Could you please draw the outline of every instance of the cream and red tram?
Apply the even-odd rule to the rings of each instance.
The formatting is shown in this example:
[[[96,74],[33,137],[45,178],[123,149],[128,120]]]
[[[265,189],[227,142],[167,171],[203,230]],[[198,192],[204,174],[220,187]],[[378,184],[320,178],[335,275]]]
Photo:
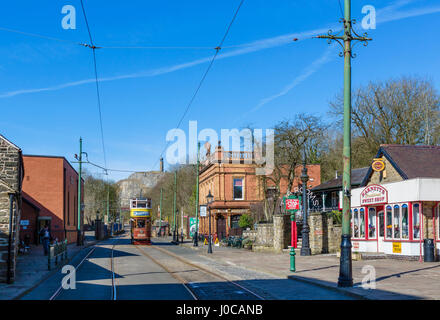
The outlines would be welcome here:
[[[138,198],[130,200],[130,212],[131,240],[132,244],[151,244],[151,199],[147,198]]]

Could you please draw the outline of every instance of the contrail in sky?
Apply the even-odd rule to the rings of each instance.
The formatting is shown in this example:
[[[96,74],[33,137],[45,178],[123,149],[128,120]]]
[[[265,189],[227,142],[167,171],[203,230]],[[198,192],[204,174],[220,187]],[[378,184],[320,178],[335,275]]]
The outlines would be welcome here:
[[[245,44],[236,49],[220,54],[217,59],[221,59],[238,56],[284,45],[291,43],[294,38],[301,40],[306,39],[318,34],[327,32],[329,28],[322,28],[313,30],[296,33],[287,34],[271,38],[259,40]],[[400,0],[391,5],[377,11],[377,24],[393,21],[440,12],[440,7],[431,7],[411,9],[405,11],[397,12],[395,10],[414,1],[412,0]],[[123,75],[99,78],[100,82],[116,81],[117,80],[152,77],[170,73],[188,68],[205,63],[209,62],[212,57],[206,57],[189,62],[151,70]],[[92,83],[96,80],[93,78],[80,80],[47,87],[28,89],[23,89],[0,93],[0,98],[14,97],[19,95],[60,90],[66,88]],[[283,95],[289,91],[287,86],[280,94],[261,100],[262,105]],[[309,74],[307,72],[303,75],[303,81],[316,71],[316,70]],[[335,29],[341,26],[335,25],[329,27]],[[329,60],[319,63],[318,68]],[[299,76],[297,81],[301,81],[301,76]]]
[[[331,53],[331,48],[335,46],[335,42],[322,56],[313,62],[298,76],[291,83],[286,86],[278,93],[263,99],[251,110],[243,114],[243,116],[256,111],[266,104],[276,99],[289,93],[293,89],[312,75],[322,66],[332,60],[332,57],[328,55]],[[413,0],[400,0],[391,5],[377,11],[377,24],[398,20],[411,17],[440,12],[440,7],[436,7],[416,9],[408,10],[404,12],[396,12],[394,10],[415,1]]]

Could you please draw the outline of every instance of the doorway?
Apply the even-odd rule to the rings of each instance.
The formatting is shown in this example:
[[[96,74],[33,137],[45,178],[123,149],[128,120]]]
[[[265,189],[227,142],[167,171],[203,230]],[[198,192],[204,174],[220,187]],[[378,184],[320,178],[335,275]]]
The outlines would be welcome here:
[[[40,235],[40,231],[47,225],[50,233],[51,229],[51,217],[38,217],[37,223],[37,227],[35,231],[36,233],[36,238],[35,242],[37,246],[38,245],[42,243]]]
[[[379,225],[378,232],[378,252],[384,252],[384,241],[385,229],[384,212],[382,209],[378,214],[378,227]]]
[[[221,240],[226,237],[226,220],[223,216],[219,216],[217,220],[217,237]]]

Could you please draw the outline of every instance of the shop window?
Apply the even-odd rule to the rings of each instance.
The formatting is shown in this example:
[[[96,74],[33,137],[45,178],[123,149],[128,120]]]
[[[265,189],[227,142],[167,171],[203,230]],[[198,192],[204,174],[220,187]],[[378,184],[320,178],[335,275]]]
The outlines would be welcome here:
[[[391,206],[387,206],[386,209],[386,219],[385,223],[386,227],[386,238],[391,239],[392,237],[392,208]]]
[[[413,204],[412,218],[413,228],[413,239],[420,239],[420,225],[421,227],[420,218],[420,206],[417,202],[416,204]]]
[[[231,216],[231,228],[240,228],[239,225],[240,215],[235,215]]]
[[[401,209],[402,213],[402,239],[409,239],[409,227],[408,210],[408,206],[407,204],[403,204]]]
[[[243,200],[243,179],[233,179],[233,186],[234,200]]]
[[[396,239],[400,239],[400,229],[401,231],[400,224],[400,206],[398,205],[394,205],[393,220],[393,238]]]
[[[353,234],[354,238],[359,238],[359,222],[358,209],[355,209],[354,212],[354,221],[353,226],[354,230]]]
[[[365,212],[364,208],[361,208],[360,211],[360,238],[365,238]]]
[[[371,239],[375,239],[376,237],[376,212],[375,208],[369,208],[368,213],[368,237]]]

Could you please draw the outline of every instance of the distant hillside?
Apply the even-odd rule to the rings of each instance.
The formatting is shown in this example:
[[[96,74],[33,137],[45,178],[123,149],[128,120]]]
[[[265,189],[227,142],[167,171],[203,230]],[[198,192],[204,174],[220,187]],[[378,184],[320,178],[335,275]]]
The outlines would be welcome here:
[[[150,171],[148,172],[137,172],[132,174],[126,179],[121,180],[117,182],[118,187],[119,186],[121,205],[124,208],[129,207],[129,200],[139,196],[142,190],[142,196],[148,197],[148,193],[166,174],[166,172],[154,171]]]

